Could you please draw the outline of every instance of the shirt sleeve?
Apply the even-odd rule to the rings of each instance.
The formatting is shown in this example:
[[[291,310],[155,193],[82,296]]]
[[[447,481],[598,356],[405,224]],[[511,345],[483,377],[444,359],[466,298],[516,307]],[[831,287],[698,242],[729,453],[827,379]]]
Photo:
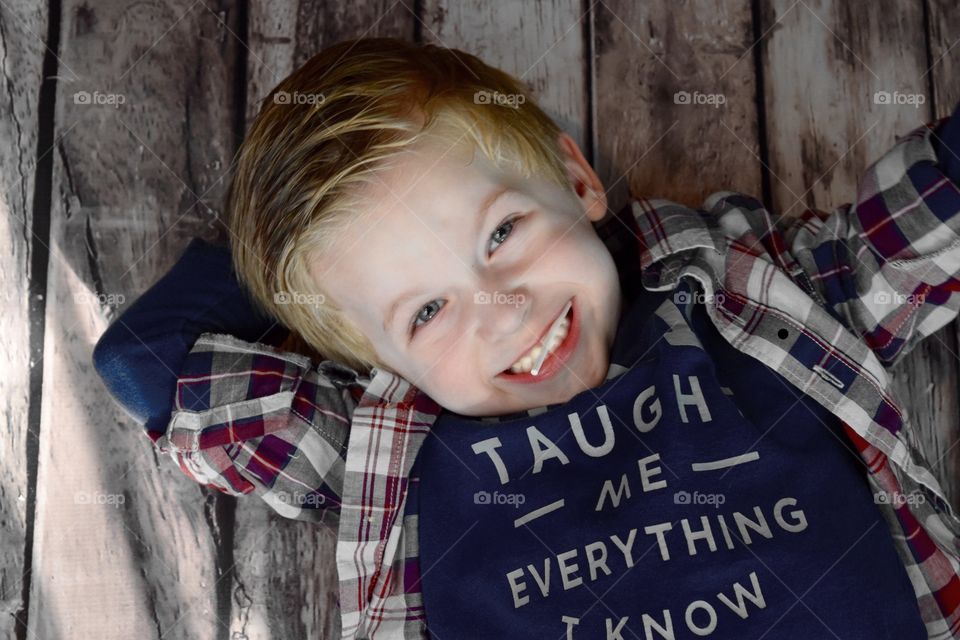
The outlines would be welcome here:
[[[230,495],[257,495],[282,516],[336,526],[338,522],[347,436],[358,387],[353,371],[326,360],[317,365],[307,357],[275,348],[288,334],[287,330],[255,307],[233,271],[229,249],[195,237],[172,268],[107,328],[94,349],[93,364],[111,394],[142,425],[157,450],[168,455],[190,479]]]
[[[233,270],[229,248],[194,237],[171,269],[143,294],[106,329],[93,350],[94,367],[110,393],[149,433],[158,434],[166,429],[174,396],[178,372],[195,341],[204,332],[226,333],[248,341],[278,344],[287,334],[286,329],[272,318],[264,315],[253,305]]]
[[[318,365],[304,356],[222,334],[202,334],[186,357],[177,380],[171,420],[165,433],[156,438],[155,447],[171,456],[181,469],[196,481],[234,496],[255,494],[284,517],[338,526],[347,446],[352,415],[363,390],[352,370],[327,360]]]
[[[717,215],[736,207],[747,219],[756,241],[791,279],[870,347],[884,366],[892,367],[922,340],[956,318],[960,304],[960,184],[948,174],[960,169],[960,104],[951,117],[920,126],[904,135],[861,176],[855,201],[826,212],[812,208],[795,217],[774,220],[758,200],[739,193],[719,192],[708,197],[705,207]],[[956,162],[945,161],[947,155]]]

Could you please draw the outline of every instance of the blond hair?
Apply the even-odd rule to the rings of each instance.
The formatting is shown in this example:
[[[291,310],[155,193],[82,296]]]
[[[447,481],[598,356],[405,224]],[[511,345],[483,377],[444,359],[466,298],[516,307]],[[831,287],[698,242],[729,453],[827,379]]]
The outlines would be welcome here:
[[[370,38],[341,42],[321,51],[277,85],[266,97],[240,149],[226,199],[234,268],[258,305],[292,331],[287,343],[312,356],[332,359],[362,372],[381,365],[369,340],[337,308],[310,274],[311,257],[334,251],[337,232],[356,214],[365,187],[378,181],[377,173],[426,134],[464,138],[498,167],[508,167],[523,177],[537,176],[567,187],[568,182],[556,139],[562,130],[537,106],[522,82],[462,51],[431,45],[416,45],[389,38]]]

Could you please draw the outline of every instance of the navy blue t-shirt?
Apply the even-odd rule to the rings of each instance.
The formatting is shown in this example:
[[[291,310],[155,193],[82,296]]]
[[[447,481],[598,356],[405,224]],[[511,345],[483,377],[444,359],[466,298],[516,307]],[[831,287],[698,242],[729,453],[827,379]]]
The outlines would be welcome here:
[[[701,304],[684,305],[682,295],[691,295],[685,283],[670,293],[634,292],[617,329],[609,376],[603,384],[534,415],[512,414],[503,420],[473,419],[447,412],[438,419],[417,457],[410,499],[417,501],[421,577],[427,627],[436,638],[737,638],[856,638],[909,640],[927,637],[913,590],[865,476],[864,464],[829,412],[762,363],[736,350],[716,331]]]

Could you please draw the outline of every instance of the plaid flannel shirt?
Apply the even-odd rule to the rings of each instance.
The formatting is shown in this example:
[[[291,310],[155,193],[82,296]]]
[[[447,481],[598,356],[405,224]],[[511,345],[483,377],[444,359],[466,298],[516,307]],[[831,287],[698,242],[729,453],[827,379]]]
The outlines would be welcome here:
[[[651,291],[670,290],[685,276],[696,284],[713,323],[734,346],[766,364],[833,412],[862,456],[872,489],[890,496],[880,507],[913,586],[930,638],[960,638],[960,524],[919,449],[908,413],[894,393],[888,370],[920,341],[957,317],[960,295],[960,190],[939,170],[930,135],[944,119],[911,130],[864,173],[854,204],[843,205],[828,213],[812,209],[791,220],[777,221],[756,199],[734,192],[713,193],[699,211],[665,200],[634,199],[623,211],[637,240],[627,234],[623,217],[607,216],[597,230],[614,252],[616,242],[639,241],[642,285]],[[441,407],[413,386],[387,371],[373,369],[367,377],[328,360],[317,364],[302,356],[220,334],[204,334],[195,344],[178,379],[176,405],[166,433],[151,437],[195,480],[234,495],[257,494],[282,516],[336,526],[342,638],[428,638],[419,579],[416,508],[406,502],[412,464]],[[921,493],[925,499],[901,499]]]

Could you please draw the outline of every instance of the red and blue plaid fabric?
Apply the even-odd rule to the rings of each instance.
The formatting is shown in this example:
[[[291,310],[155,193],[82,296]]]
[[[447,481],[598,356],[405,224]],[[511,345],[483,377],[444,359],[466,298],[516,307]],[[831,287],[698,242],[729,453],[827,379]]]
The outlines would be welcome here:
[[[854,203],[778,221],[756,199],[734,192],[713,193],[699,210],[664,200],[636,199],[617,216],[607,216],[597,229],[613,253],[626,242],[639,242],[643,286],[654,291],[674,289],[683,277],[695,284],[701,294],[682,304],[703,303],[719,331],[737,348],[763,362],[835,414],[862,456],[873,491],[888,498],[879,504],[916,593],[930,639],[960,638],[960,523],[918,446],[912,420],[893,391],[888,369],[922,340],[957,317],[960,295],[960,189],[941,173],[930,137],[941,120],[910,131],[865,172]],[[413,461],[441,408],[413,386],[389,372],[375,369],[366,377],[327,360],[318,365],[301,356],[219,334],[204,334],[195,344],[178,379],[176,405],[168,430],[154,442],[195,480],[234,495],[256,494],[283,516],[336,526],[343,638],[428,638],[419,581],[417,515],[406,499]]]

